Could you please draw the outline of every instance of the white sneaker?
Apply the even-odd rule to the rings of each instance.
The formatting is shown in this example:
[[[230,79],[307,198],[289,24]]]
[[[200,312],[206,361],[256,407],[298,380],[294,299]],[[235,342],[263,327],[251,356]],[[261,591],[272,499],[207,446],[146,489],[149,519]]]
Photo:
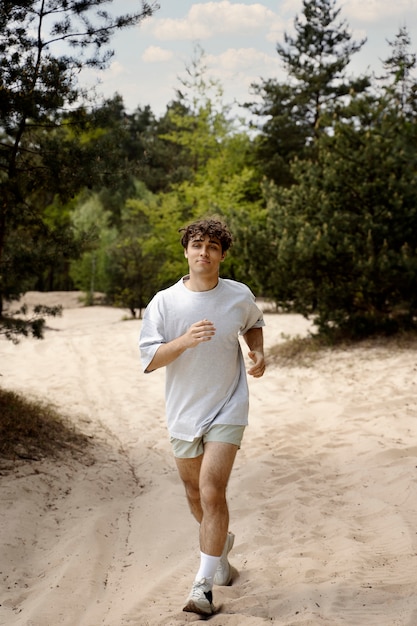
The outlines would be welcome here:
[[[233,533],[228,532],[225,544],[220,560],[219,564],[215,573],[214,580],[214,584],[221,586],[228,586],[232,584],[233,578],[237,576],[237,570],[231,566],[228,560],[228,555],[231,550],[233,546],[235,537]]]
[[[202,615],[211,615],[215,612],[215,608],[212,602],[213,599],[211,586],[207,582],[205,578],[204,578],[199,581],[195,581],[190,594],[187,600],[187,604],[183,609],[183,611],[196,613]]]

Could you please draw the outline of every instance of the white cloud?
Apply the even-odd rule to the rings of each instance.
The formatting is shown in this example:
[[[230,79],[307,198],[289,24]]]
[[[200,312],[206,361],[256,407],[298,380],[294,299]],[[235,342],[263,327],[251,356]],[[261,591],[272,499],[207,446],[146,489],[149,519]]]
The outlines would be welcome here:
[[[254,100],[254,98],[251,94],[251,85],[261,82],[261,78],[268,78],[272,77],[282,80],[284,76],[279,60],[278,56],[274,57],[253,48],[229,48],[219,55],[209,54],[205,55],[205,61],[208,75],[218,80],[224,91],[225,102],[229,103],[236,101],[241,103]]]
[[[411,14],[416,11],[416,5],[415,0],[367,0],[367,3],[362,0],[346,0],[342,5],[342,15],[348,18],[353,19],[359,22],[374,23],[383,20],[396,19],[400,22],[405,14]]]
[[[207,54],[205,59],[209,68],[221,69],[225,72],[233,73],[243,71],[251,73],[258,70],[259,67],[268,68],[268,70],[274,70],[278,71],[279,65],[278,55],[276,59],[254,48],[229,48],[219,55]]]
[[[303,0],[284,0],[281,6],[281,10],[285,13],[289,13],[293,16],[296,14],[301,14],[303,8],[302,1]]]
[[[117,61],[113,61],[110,65],[106,72],[107,76],[112,77],[117,77],[123,75],[130,73],[129,72],[121,63]]]
[[[277,23],[281,28],[282,22],[278,15],[260,3],[256,3],[248,5],[225,0],[207,2],[192,5],[187,15],[183,18],[177,19],[173,18],[161,19],[157,18],[148,23],[154,36],[161,40],[185,40],[208,39],[219,35],[234,34],[242,36],[265,29],[276,28]]]
[[[144,62],[153,63],[165,62],[171,60],[174,56],[172,51],[153,45],[146,48],[143,53],[141,57]]]

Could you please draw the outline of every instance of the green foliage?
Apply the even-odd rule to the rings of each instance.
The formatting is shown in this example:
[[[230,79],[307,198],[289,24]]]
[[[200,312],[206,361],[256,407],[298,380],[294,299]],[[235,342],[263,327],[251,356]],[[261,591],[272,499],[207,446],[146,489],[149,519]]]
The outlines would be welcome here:
[[[117,230],[110,226],[111,220],[111,213],[105,209],[99,195],[91,192],[81,195],[71,214],[71,221],[75,238],[82,253],[79,259],[72,260],[70,267],[70,275],[76,287],[87,294],[87,304],[92,304],[94,300],[94,291],[106,292],[108,288],[108,279],[109,263],[108,250],[117,236]]]
[[[179,102],[173,102],[168,106],[165,114],[157,120],[147,106],[143,110],[139,108],[132,114],[127,116],[127,127],[129,134],[129,139],[126,147],[129,161],[136,161],[136,167],[133,173],[135,178],[144,182],[147,188],[154,193],[169,191],[172,185],[182,181],[190,176],[192,159],[186,148],[169,140],[174,128],[172,119],[186,111],[185,107]],[[131,187],[130,194],[134,191]]]
[[[12,300],[47,271],[53,250],[59,263],[74,245],[71,231],[64,228],[61,219],[55,220],[44,212],[57,196],[65,203],[82,188],[109,185],[123,170],[123,160],[114,148],[116,135],[112,129],[102,130],[106,120],[116,119],[117,101],[112,108],[110,117],[86,112],[87,94],[78,86],[77,77],[84,67],[103,69],[113,54],[108,47],[113,33],[122,28],[133,26],[152,13],[157,5],[144,2],[140,11],[124,15],[113,16],[102,8],[109,0],[92,0],[58,3],[54,0],[33,1],[23,3],[2,2],[0,8],[0,316],[3,310],[3,299]],[[47,263],[41,266],[47,250]],[[118,123],[119,137],[122,126]]]
[[[195,218],[216,214],[226,217],[239,214],[255,215],[261,198],[259,181],[260,175],[252,165],[251,141],[247,135],[234,129],[234,123],[227,118],[228,108],[222,104],[222,91],[215,81],[206,82],[201,55],[195,61],[188,74],[191,80],[184,81],[178,102],[170,104],[163,124],[169,130],[158,138],[167,146],[172,146],[170,154],[182,154],[181,167],[176,176],[169,173],[169,184],[156,194],[149,193],[144,184],[137,186],[136,191],[124,205],[118,236],[108,251],[110,284],[106,292],[111,302],[128,307],[134,315],[144,307],[157,290],[169,286],[188,270],[180,245],[179,228]],[[225,275],[239,275],[237,259],[230,254],[222,268]],[[211,99],[211,89],[215,93]]]
[[[314,162],[298,162],[293,165],[293,174],[297,184],[288,190],[273,190],[270,194],[268,222],[275,251],[274,258],[278,270],[270,286],[278,302],[285,307],[291,307],[306,315],[314,314],[316,324],[322,333],[338,328],[354,335],[367,335],[377,331],[391,332],[415,325],[417,312],[417,227],[416,184],[417,158],[414,147],[417,140],[417,125],[401,117],[389,99],[360,98],[350,106],[350,120],[337,121],[330,136],[323,135],[318,142],[318,159]]]
[[[258,297],[266,294],[265,284],[267,279],[266,266],[266,258],[270,254],[269,241],[266,224],[267,212],[258,202],[241,205],[235,205],[227,214],[227,220],[233,234],[233,245],[227,257],[223,273],[234,279],[246,283]]]
[[[345,21],[337,22],[341,10],[335,8],[335,0],[303,0],[302,15],[295,18],[295,37],[284,34],[284,45],[278,43],[277,51],[288,77],[282,84],[271,78],[253,86],[255,92],[262,97],[261,105],[247,105],[264,120],[257,142],[257,155],[267,178],[287,187],[294,182],[291,172],[291,161],[295,158],[313,158],[315,141],[326,129],[329,117],[338,102],[346,103],[353,94],[362,92],[369,86],[369,80],[365,77],[354,79],[346,77],[346,69],[353,55],[361,49],[365,41],[353,42]]]
[[[171,251],[169,255],[171,260],[163,265],[162,274],[163,284],[167,284],[166,277],[175,278],[169,267],[177,268],[174,258],[178,255],[178,239],[177,228],[190,220],[210,215],[217,215],[226,219],[236,231],[235,243],[222,266],[222,274],[240,280],[248,276],[251,260],[248,255],[243,256],[247,242],[238,233],[244,232],[238,225],[256,222],[261,211],[262,200],[260,183],[261,173],[255,166],[253,152],[253,142],[247,133],[242,132],[230,114],[230,107],[224,104],[222,88],[216,80],[207,80],[203,51],[197,47],[196,55],[187,71],[187,80],[182,81],[182,90],[178,92],[179,100],[178,107],[172,110],[170,117],[172,128],[166,139],[177,145],[185,147],[191,158],[190,174],[182,181],[172,185],[170,194],[163,199],[160,210],[170,216],[168,222],[161,220],[167,230]],[[174,232],[169,223],[177,225]]]
[[[82,67],[104,67],[110,55],[107,47],[113,29],[135,24],[154,8],[145,2],[142,12],[114,19],[100,9],[105,0],[58,4],[50,0],[25,3],[25,11],[14,2],[0,5],[0,140],[0,317],[3,299],[12,300],[28,289],[81,288],[93,303],[94,290],[105,292],[110,303],[127,308],[138,316],[156,291],[170,285],[188,270],[177,229],[194,219],[214,214],[228,221],[235,239],[222,267],[222,275],[246,282],[256,293],[274,299],[278,307],[313,317],[321,336],[338,331],[356,336],[416,326],[417,315],[417,243],[416,172],[417,110],[416,55],[409,51],[410,41],[406,29],[399,29],[381,78],[347,77],[348,63],[365,42],[354,43],[334,0],[303,0],[302,13],[295,19],[295,36],[286,35],[276,48],[288,76],[281,84],[272,78],[254,86],[262,102],[251,109],[261,117],[259,132],[251,135],[224,104],[221,84],[208,78],[203,51],[199,46],[175,97],[159,120],[147,106],[128,114],[119,95],[91,109],[75,78]],[[42,324],[21,327],[21,333],[42,334]],[[0,328],[11,328],[3,317]],[[49,10],[56,21],[45,19]]]
[[[36,305],[30,313],[26,305],[23,306],[11,312],[6,316],[0,317],[0,335],[3,335],[14,343],[18,343],[20,338],[31,336],[37,339],[42,339],[46,317],[55,317],[61,315],[63,307],[59,306],[50,307],[41,305]]]
[[[204,64],[204,51],[197,46],[191,65],[187,69],[188,78],[181,81],[183,89],[177,91],[178,103],[167,111],[171,126],[170,132],[166,133],[162,138],[185,149],[190,158],[191,174],[197,174],[203,170],[208,160],[218,153],[222,142],[233,130],[233,123],[228,117],[230,108],[223,104],[223,89],[217,80],[207,80],[206,75],[207,70]]]
[[[404,27],[401,27],[394,40],[388,42],[391,48],[392,55],[384,61],[384,67],[387,75],[381,79],[385,81],[386,89],[391,96],[399,113],[404,116],[409,114],[413,117],[417,109],[417,86],[413,76],[413,70],[415,70],[417,61],[417,55],[410,52],[411,41],[407,29]]]
[[[107,250],[108,258],[107,276],[108,282],[106,291],[109,301],[116,305],[128,308],[133,316],[139,315],[157,290],[162,287],[167,286],[179,278],[181,266],[178,245],[178,238],[179,209],[174,197],[166,194],[158,198],[146,189],[145,185],[137,183],[135,197],[128,200],[123,210],[120,230]]]
[[[264,225],[253,233],[253,248],[260,250],[263,263],[253,267],[254,274],[265,295],[275,299],[279,307],[313,317],[321,334],[342,332],[355,336],[365,336],[379,331],[392,332],[416,325],[417,240],[416,187],[416,83],[413,74],[417,57],[409,52],[410,43],[406,30],[402,28],[391,46],[392,54],[385,64],[386,76],[373,84],[373,96],[367,95],[368,79],[345,80],[345,70],[351,56],[365,43],[352,44],[345,24],[334,25],[339,13],[332,0],[303,0],[303,15],[295,20],[296,37],[285,36],[285,46],[278,45],[277,50],[285,65],[290,80],[281,85],[271,81],[264,82],[258,92],[265,98],[257,112],[269,116],[257,141],[257,152],[268,178],[264,183],[266,206]]]

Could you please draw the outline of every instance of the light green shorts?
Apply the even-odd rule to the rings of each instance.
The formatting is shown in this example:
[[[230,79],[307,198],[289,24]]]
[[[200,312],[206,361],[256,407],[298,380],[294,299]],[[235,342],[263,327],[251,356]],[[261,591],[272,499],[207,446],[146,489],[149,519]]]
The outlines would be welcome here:
[[[170,440],[173,448],[174,456],[178,458],[195,458],[203,454],[205,442],[216,442],[229,443],[240,447],[244,432],[246,426],[234,425],[223,425],[219,424],[211,427],[208,432],[201,436],[196,438],[191,442],[171,437]]]

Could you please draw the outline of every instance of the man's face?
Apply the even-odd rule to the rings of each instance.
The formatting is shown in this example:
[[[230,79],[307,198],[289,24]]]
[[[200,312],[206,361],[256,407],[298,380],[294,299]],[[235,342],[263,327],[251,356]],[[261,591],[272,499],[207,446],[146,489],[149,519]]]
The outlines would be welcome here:
[[[218,275],[220,263],[224,260],[226,254],[222,250],[220,241],[216,238],[211,238],[207,235],[197,235],[188,241],[188,245],[184,252],[189,264],[190,272],[197,272],[203,275]]]

